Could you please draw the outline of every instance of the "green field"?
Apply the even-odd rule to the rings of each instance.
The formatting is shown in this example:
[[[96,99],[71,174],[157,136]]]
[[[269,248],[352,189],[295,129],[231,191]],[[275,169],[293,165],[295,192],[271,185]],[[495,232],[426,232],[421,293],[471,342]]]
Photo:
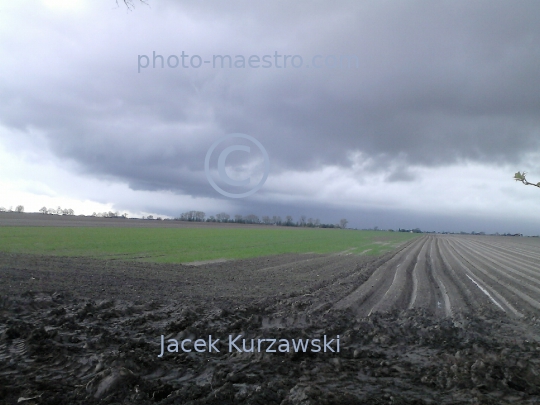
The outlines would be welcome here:
[[[220,259],[236,259],[288,253],[328,253],[346,251],[358,254],[377,255],[393,249],[401,243],[419,235],[417,234],[376,231],[365,231],[322,229],[256,229],[212,228],[208,229],[186,228],[115,228],[31,227],[1,227],[0,232],[0,251],[14,253],[27,253],[64,256],[83,256],[106,259],[116,259],[176,263]]]

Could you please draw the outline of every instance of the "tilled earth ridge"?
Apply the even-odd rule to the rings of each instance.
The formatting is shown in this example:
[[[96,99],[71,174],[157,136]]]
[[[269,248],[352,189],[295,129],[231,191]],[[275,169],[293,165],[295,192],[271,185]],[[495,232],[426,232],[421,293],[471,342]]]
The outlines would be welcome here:
[[[538,252],[533,240],[528,245],[503,238],[464,238],[431,236],[418,238],[383,256],[374,258],[342,254],[326,255],[288,255],[210,264],[198,267],[41,256],[0,254],[0,403],[108,404],[156,403],[201,404],[211,403],[282,404],[470,404],[540,404],[540,327],[538,321]],[[250,338],[299,339],[340,336],[340,353],[231,353],[224,349],[219,353],[166,353],[159,359],[161,334],[167,339],[206,338],[211,334],[226,343],[228,335]]]

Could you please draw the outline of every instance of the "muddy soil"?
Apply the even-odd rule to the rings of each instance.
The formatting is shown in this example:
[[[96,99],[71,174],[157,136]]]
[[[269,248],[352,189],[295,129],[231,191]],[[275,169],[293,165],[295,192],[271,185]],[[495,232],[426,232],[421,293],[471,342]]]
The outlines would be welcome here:
[[[507,304],[520,309],[518,317],[503,303],[500,308],[468,278],[460,275],[450,253],[467,255],[467,251],[457,249],[463,241],[423,239],[411,241],[400,249],[377,258],[344,254],[330,255],[289,255],[191,266],[0,254],[0,404],[451,404],[540,404],[540,322],[533,306],[522,307],[507,300]],[[325,352],[311,345],[295,352],[292,341],[322,339],[334,339]],[[207,344],[197,353],[192,343],[197,339],[210,340],[220,339],[209,353]],[[266,352],[271,339],[282,340],[282,351]],[[437,286],[446,288],[450,298],[441,308]],[[179,342],[178,352],[166,351],[175,342]],[[405,298],[393,293],[397,282]],[[519,271],[526,272],[528,264],[523,260]],[[236,348],[228,342],[240,335]],[[161,338],[167,343],[161,357]],[[534,251],[524,256],[536,260]],[[265,339],[259,351],[257,340]],[[366,285],[375,292],[367,294]],[[448,304],[450,316],[444,311]]]

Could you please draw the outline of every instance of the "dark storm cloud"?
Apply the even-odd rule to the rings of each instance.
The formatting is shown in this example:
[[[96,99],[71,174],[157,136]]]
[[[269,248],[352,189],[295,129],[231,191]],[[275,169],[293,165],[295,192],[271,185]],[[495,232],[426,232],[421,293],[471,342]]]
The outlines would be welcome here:
[[[274,174],[289,170],[313,170],[327,164],[349,167],[355,163],[349,156],[354,151],[372,159],[366,170],[387,170],[387,182],[415,180],[407,165],[440,166],[464,161],[518,163],[526,152],[540,147],[540,3],[536,1],[358,2],[252,2],[194,1],[183,4],[142,6],[127,14],[112,10],[95,10],[80,21],[84,29],[76,29],[73,24],[55,18],[51,24],[34,16],[44,36],[39,40],[8,47],[11,57],[0,83],[0,119],[3,124],[21,129],[38,128],[48,135],[51,147],[58,156],[78,162],[82,172],[126,180],[133,189],[168,190],[195,195],[216,195],[207,183],[203,170],[204,154],[215,139],[227,133],[240,132],[259,138],[269,153]],[[306,62],[314,55],[358,55],[358,69],[213,69],[204,66],[199,69],[147,68],[137,74],[137,55],[155,52],[164,56],[184,52],[209,57],[213,54],[301,54]],[[33,47],[51,48],[37,57]],[[58,37],[62,40],[54,45],[49,42]]]

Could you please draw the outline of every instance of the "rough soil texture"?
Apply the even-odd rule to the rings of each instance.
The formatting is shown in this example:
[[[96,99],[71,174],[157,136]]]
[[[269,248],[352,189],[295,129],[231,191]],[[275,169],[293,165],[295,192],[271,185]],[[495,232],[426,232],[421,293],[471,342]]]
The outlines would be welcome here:
[[[289,255],[188,266],[22,255],[0,254],[0,403],[47,404],[491,404],[540,404],[540,244],[533,238],[438,236],[431,235],[412,240],[395,251],[376,258],[343,253],[331,255]],[[316,352],[312,346],[305,352],[268,353],[264,350],[251,352],[228,351],[228,335],[250,339],[311,339],[340,337],[340,352]],[[165,352],[160,358],[161,336],[168,340],[220,338],[219,352]]]

